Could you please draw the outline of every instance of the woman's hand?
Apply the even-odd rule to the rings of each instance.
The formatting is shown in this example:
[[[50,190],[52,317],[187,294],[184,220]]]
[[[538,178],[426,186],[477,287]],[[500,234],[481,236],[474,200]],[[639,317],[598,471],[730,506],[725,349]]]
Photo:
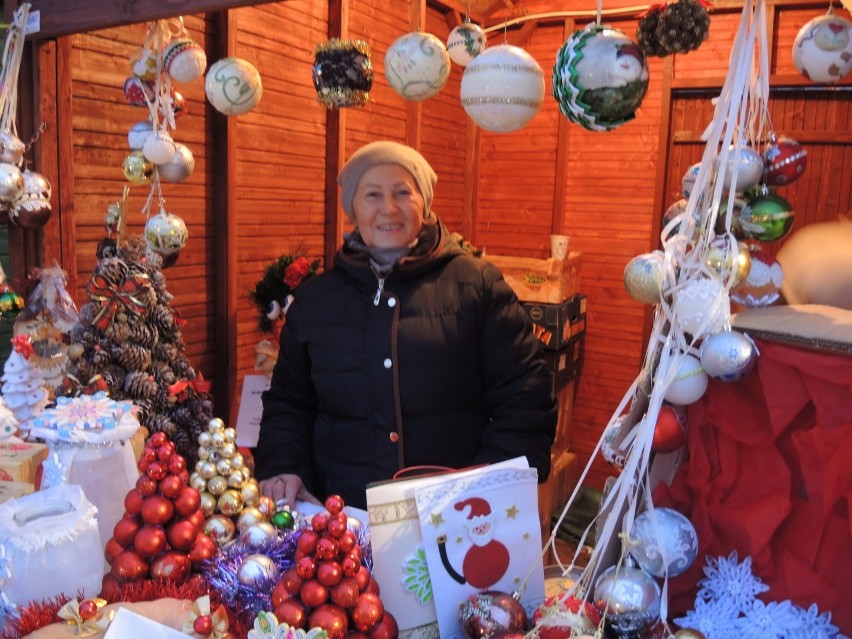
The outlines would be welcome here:
[[[293,474],[281,474],[262,481],[259,484],[262,495],[269,496],[278,504],[282,503],[295,510],[296,500],[322,505],[320,501],[306,489],[301,478],[297,475]]]

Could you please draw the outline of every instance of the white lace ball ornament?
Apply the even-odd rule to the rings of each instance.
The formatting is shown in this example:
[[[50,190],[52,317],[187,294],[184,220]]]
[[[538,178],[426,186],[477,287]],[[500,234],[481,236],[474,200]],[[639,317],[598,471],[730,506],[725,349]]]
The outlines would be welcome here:
[[[178,82],[191,82],[200,78],[203,74],[207,64],[206,54],[199,44],[188,38],[181,38],[171,42],[166,49],[163,60],[164,68],[169,75]]]
[[[151,249],[163,255],[171,255],[181,250],[186,244],[188,237],[188,231],[185,223],[181,218],[165,211],[161,210],[159,214],[149,218],[145,227],[145,238]]]
[[[499,45],[487,49],[470,63],[463,74],[460,89],[461,102],[466,113],[482,128],[493,132],[504,133],[518,130],[528,123],[540,110],[544,95],[544,79],[542,70],[537,61],[522,48],[511,45]]]
[[[146,137],[142,147],[142,152],[147,160],[156,165],[163,164],[169,161],[174,155],[176,150],[175,143],[170,134],[165,131],[154,131]]]
[[[244,114],[256,107],[263,94],[260,74],[254,66],[243,58],[229,57],[219,60],[210,66],[205,77],[205,91],[208,101],[220,112],[229,116],[234,116]]]
[[[386,54],[384,62],[385,75],[391,87],[403,98],[414,101],[426,100],[438,94],[446,83],[450,72],[450,56],[443,42],[430,33],[412,32],[400,37],[392,43]]]
[[[689,282],[676,292],[673,307],[676,319],[683,332],[691,335],[697,339],[707,334],[718,332],[730,320],[730,302],[728,294],[725,288],[719,280],[712,278],[700,278]]]
[[[447,42],[447,49],[451,60],[462,67],[466,67],[472,60],[486,49],[487,45],[487,37],[483,29],[479,26],[468,21],[456,27],[450,32]]]
[[[685,406],[693,403],[702,397],[708,385],[708,377],[697,357],[690,355],[685,355],[677,371],[674,379],[665,390],[664,399],[671,404]]]
[[[195,160],[193,154],[187,146],[181,143],[175,143],[175,151],[171,158],[165,163],[157,166],[161,179],[170,183],[178,183],[187,179],[193,172],[195,165]]]
[[[13,217],[19,225],[25,228],[36,229],[43,227],[47,222],[51,213],[51,201],[52,188],[47,178],[36,172],[25,170],[23,174],[24,184],[23,192],[15,204],[15,209]]]
[[[629,553],[640,567],[655,577],[674,576],[681,574],[691,566],[697,557],[698,543],[696,530],[688,518],[673,509],[665,508],[657,508],[641,513],[634,522],[629,534],[630,540]]]
[[[131,150],[141,150],[147,137],[153,132],[153,126],[150,120],[143,120],[135,123],[128,131],[128,145]]]
[[[716,160],[716,167],[717,175],[722,175],[723,188],[727,191],[743,192],[757,185],[760,181],[763,175],[765,165],[763,157],[760,153],[751,147],[744,144],[730,146],[723,176],[720,164],[720,156]],[[736,178],[734,174],[735,167],[737,172]]]
[[[700,349],[700,359],[702,367],[709,377],[727,382],[739,380],[749,373],[754,367],[757,355],[753,342],[745,335],[736,331],[722,331],[705,338]]]
[[[763,250],[752,247],[751,254],[751,266],[748,275],[744,281],[731,290],[730,295],[731,300],[740,305],[751,308],[756,308],[770,305],[779,299],[784,276],[781,264],[773,257],[767,254]]]
[[[814,82],[821,83],[834,83],[839,81],[852,71],[852,23],[842,17],[835,15],[832,7],[826,14],[811,20],[802,27],[796,37],[793,46],[793,60],[796,67],[803,76]]]
[[[663,273],[663,256],[661,252],[657,251],[635,256],[625,267],[623,278],[626,290],[633,299],[643,304],[655,304],[660,302],[660,295]]]

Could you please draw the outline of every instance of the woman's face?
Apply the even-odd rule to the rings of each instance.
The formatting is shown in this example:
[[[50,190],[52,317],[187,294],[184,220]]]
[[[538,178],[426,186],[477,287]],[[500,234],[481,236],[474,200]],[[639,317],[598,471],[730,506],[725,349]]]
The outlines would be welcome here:
[[[409,245],[417,236],[422,228],[425,203],[414,178],[408,171],[396,164],[380,164],[366,171],[358,184],[353,201],[353,215],[355,223],[365,244],[373,248],[399,248]]]

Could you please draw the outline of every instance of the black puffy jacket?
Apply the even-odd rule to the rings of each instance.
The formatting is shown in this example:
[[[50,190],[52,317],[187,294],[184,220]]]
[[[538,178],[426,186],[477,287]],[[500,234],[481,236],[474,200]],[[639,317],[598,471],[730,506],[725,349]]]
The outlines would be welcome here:
[[[440,242],[429,256],[399,263],[381,284],[365,256],[342,247],[336,256],[334,268],[303,282],[288,313],[270,389],[265,393],[255,473],[259,480],[283,473],[296,473],[318,499],[337,492],[349,505],[365,508],[365,485],[392,477],[399,468],[420,465],[438,465],[458,468],[525,455],[543,482],[548,473],[557,412],[550,375],[526,314],[496,267],[463,252],[443,227]]]

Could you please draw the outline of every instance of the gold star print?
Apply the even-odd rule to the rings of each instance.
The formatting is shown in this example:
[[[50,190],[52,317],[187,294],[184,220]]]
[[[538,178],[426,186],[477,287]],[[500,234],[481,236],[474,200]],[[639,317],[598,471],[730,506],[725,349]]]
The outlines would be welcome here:
[[[526,540],[528,540],[530,538],[530,534],[527,532],[526,531],[523,535],[523,539]]]
[[[519,512],[518,508],[514,505],[513,505],[506,509],[506,515],[508,519],[515,519]]]
[[[436,527],[444,523],[442,513],[432,513],[430,519],[430,523]]]
[[[463,540],[461,536],[457,536],[455,539],[456,544],[457,543],[461,543]]]
[[[513,581],[516,584],[520,583],[521,580],[520,577],[518,577],[516,576]]]

